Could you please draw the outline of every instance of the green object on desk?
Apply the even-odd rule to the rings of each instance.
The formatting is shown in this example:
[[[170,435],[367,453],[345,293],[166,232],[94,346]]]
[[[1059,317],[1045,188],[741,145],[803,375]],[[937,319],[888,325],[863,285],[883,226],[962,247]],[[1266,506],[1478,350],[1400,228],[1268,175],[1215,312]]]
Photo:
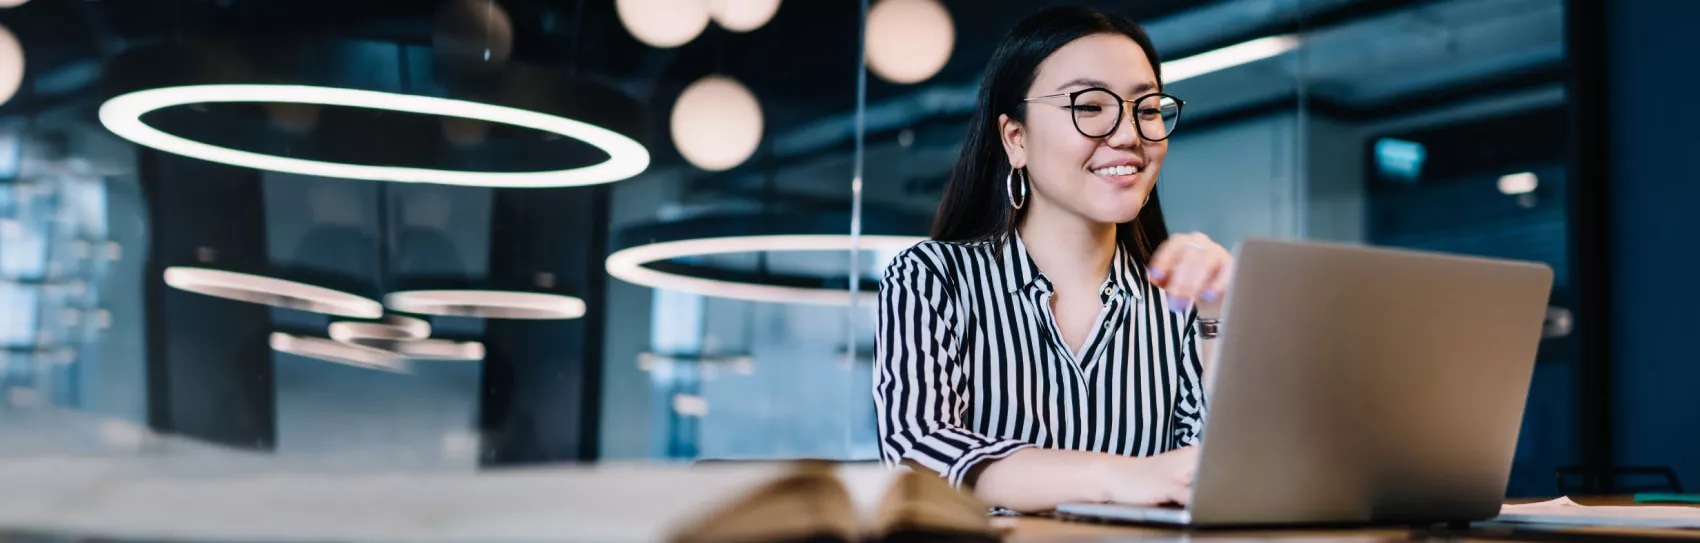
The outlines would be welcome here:
[[[1672,493],[1641,493],[1634,496],[1634,503],[1669,503],[1700,504],[1700,494],[1696,494],[1688,493],[1684,494]]]

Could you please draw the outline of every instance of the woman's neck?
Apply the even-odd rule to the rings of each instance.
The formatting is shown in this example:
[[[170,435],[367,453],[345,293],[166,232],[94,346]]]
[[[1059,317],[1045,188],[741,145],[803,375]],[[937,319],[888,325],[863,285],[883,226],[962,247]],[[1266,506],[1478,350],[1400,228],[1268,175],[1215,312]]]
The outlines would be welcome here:
[[[1112,223],[1099,223],[1045,205],[1035,200],[1035,204],[1023,218],[1017,229],[1030,256],[1044,275],[1060,286],[1080,286],[1095,291],[1108,275],[1116,246],[1116,225]]]

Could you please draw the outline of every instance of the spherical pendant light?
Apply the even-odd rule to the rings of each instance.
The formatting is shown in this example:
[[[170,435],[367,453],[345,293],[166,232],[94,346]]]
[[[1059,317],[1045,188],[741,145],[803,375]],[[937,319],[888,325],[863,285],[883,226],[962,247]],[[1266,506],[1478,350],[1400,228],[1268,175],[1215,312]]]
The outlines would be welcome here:
[[[936,0],[882,0],[869,11],[867,24],[866,51],[868,66],[877,76],[892,82],[905,84],[919,82],[934,76],[948,61],[954,45],[954,26],[947,9]]]
[[[712,171],[728,170],[742,163],[751,156],[760,144],[763,130],[763,116],[759,102],[746,86],[726,76],[709,76],[690,85],[679,98],[670,119],[670,125],[674,144],[686,160],[700,168]]]
[[[24,73],[24,57],[21,45],[14,35],[4,26],[0,26],[0,105],[4,104],[14,96],[21,85]]]
[[[710,19],[708,6],[706,0],[616,0],[616,11],[623,25],[637,39],[654,47],[665,48],[677,47],[691,41],[705,29]]]
[[[780,4],[780,0],[709,0],[709,10],[711,17],[718,25],[732,32],[751,32],[763,26],[773,18]]]

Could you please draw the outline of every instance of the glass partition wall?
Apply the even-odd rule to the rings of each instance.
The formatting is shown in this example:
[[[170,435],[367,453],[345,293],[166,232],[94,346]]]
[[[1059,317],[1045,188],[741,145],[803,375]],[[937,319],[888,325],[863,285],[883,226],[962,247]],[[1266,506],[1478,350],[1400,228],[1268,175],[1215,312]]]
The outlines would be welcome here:
[[[982,71],[999,37],[1038,5],[958,0],[664,1],[445,0],[438,2],[75,2],[36,0],[0,10],[0,408],[0,451],[70,450],[122,456],[154,451],[363,472],[402,470],[463,472],[517,465],[808,458],[877,461],[872,383],[877,282],[895,254],[925,237],[961,146]],[[1157,187],[1172,232],[1201,231],[1229,247],[1252,236],[1362,243],[1541,261],[1559,272],[1511,484],[1513,495],[1552,494],[1550,472],[1576,462],[1576,353],[1566,200],[1563,3],[1558,0],[1223,0],[1210,2],[1098,0],[1086,4],[1131,16],[1145,26],[1163,59],[1164,91],[1185,101]]]

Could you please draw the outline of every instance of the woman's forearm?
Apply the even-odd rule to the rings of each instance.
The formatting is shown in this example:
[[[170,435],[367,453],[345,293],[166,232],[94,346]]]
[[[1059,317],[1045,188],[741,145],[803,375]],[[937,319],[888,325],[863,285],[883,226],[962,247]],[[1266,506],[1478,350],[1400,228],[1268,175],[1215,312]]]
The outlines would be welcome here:
[[[993,462],[980,473],[974,489],[975,496],[991,505],[1023,512],[1033,512],[1050,510],[1063,503],[1109,501],[1109,492],[1100,475],[1107,470],[1102,466],[1109,463],[1128,459],[1109,454],[1085,451],[1027,448],[1007,457]]]

